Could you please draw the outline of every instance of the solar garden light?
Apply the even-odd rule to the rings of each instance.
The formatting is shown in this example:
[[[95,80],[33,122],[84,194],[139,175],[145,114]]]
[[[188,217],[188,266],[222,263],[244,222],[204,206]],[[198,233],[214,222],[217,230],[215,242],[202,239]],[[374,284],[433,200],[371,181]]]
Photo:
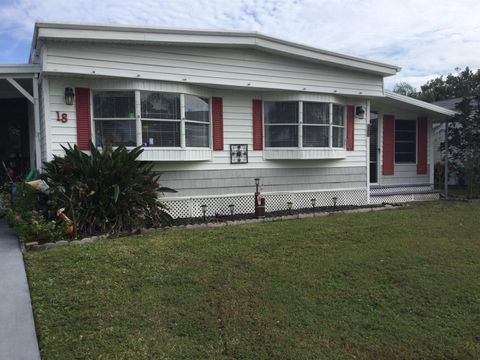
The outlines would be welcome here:
[[[255,207],[254,206],[255,212],[255,217],[258,218],[264,218],[265,216],[265,198],[261,196],[259,189],[260,182],[260,178],[255,178],[256,191],[254,195]]]
[[[311,201],[312,206],[313,210],[314,214],[315,213],[316,199],[317,198],[312,198]]]
[[[260,192],[259,191],[259,186],[260,180],[259,178],[255,178],[254,181],[255,181],[256,189],[256,193]]]
[[[336,197],[332,197],[333,205],[333,210],[335,211],[337,203],[338,198]]]
[[[201,207],[202,212],[203,216],[203,219],[206,223],[206,212],[207,206],[206,204],[202,204]]]
[[[292,212],[293,204],[291,201],[287,202],[288,210],[288,211],[291,216]]]
[[[229,204],[231,205],[228,205],[230,211],[230,215],[233,216],[234,214],[235,205],[233,204]]]

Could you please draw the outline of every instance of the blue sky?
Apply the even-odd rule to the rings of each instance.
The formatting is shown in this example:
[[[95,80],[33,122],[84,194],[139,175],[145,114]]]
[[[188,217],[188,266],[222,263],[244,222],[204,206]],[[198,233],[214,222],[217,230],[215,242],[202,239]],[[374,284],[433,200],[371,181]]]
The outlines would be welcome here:
[[[386,79],[387,88],[391,88],[397,81],[406,81],[417,87],[435,77],[453,72],[455,68],[469,66],[473,69],[480,68],[480,0],[401,0],[293,0],[289,1],[255,0],[137,0],[126,2],[115,0],[16,0],[0,0],[0,64],[26,63],[35,20],[135,25],[180,28],[254,30],[273,36],[322,48],[390,63],[401,66],[403,71],[398,75]]]

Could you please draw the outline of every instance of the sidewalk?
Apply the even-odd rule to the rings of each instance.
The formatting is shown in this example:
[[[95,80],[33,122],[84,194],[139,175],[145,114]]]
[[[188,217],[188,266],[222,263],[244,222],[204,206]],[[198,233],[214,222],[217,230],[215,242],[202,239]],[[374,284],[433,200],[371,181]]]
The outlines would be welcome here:
[[[23,259],[18,240],[13,232],[8,227],[4,221],[0,219],[0,359],[17,360],[38,360],[40,357],[32,311],[30,295],[24,267]]]

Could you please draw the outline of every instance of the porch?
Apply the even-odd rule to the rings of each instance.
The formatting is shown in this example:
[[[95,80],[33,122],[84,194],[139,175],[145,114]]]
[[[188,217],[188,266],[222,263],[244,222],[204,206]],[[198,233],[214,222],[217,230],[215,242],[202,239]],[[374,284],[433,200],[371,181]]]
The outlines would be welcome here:
[[[0,65],[0,180],[9,177],[16,179],[22,178],[33,168],[39,169],[41,165],[39,90],[38,85],[40,69],[38,65],[27,64],[25,65]]]
[[[385,91],[385,97],[372,100],[370,108],[370,122],[368,136],[368,152],[369,196],[371,204],[391,203],[415,201],[435,200],[439,199],[439,193],[434,190],[434,159],[435,145],[433,139],[434,134],[433,129],[434,124],[443,123],[456,113],[450,110],[401,95]]]

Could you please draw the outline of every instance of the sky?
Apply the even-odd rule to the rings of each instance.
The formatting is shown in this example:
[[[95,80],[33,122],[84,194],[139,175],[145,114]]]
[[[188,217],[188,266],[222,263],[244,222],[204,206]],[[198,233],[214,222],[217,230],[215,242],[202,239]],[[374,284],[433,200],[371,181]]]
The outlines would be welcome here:
[[[385,79],[386,88],[391,89],[396,82],[405,81],[418,88],[432,78],[455,72],[456,68],[480,69],[480,0],[316,0],[189,0],[133,0],[124,2],[120,0],[0,0],[0,64],[27,63],[35,21],[50,21],[133,25],[174,28],[258,31],[271,36],[320,48],[393,64],[402,67],[402,71],[396,75]]]

